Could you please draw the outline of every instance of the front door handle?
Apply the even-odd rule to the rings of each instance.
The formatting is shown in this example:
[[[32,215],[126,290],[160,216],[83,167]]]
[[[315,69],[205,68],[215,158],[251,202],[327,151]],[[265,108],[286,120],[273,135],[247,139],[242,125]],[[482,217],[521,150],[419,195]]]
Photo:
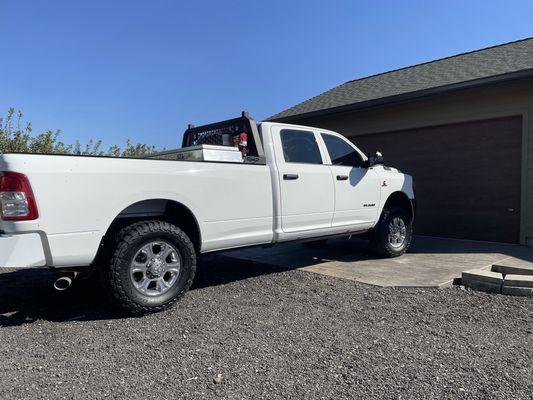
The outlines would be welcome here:
[[[297,174],[284,174],[283,177],[284,180],[295,180],[299,178],[299,175]]]
[[[349,177],[346,175],[337,175],[336,178],[339,181],[348,180]]]

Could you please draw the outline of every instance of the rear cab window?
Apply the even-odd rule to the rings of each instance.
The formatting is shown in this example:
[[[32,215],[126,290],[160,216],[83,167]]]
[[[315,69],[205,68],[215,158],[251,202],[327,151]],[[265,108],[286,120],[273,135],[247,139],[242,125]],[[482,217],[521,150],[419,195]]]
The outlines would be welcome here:
[[[310,131],[297,130],[291,129],[282,129],[280,133],[284,159],[288,163],[323,164],[322,157],[314,133]]]

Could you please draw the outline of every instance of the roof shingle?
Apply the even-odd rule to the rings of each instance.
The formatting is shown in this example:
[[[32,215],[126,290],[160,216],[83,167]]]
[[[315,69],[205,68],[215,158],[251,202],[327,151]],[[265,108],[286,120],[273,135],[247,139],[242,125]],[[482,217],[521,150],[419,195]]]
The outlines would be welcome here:
[[[457,84],[527,70],[533,69],[533,37],[513,42],[453,56],[437,60],[371,76],[347,82],[281,112],[268,119],[281,119],[335,108],[360,103]]]

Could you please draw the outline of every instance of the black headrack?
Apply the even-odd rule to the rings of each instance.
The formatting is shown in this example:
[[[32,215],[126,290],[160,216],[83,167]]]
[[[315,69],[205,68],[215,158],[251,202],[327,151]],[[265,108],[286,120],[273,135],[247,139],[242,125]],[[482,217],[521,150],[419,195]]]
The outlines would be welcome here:
[[[223,145],[222,135],[227,133],[234,134],[245,132],[248,134],[248,153],[245,159],[245,163],[265,163],[265,158],[263,148],[257,125],[247,112],[243,111],[240,117],[197,127],[193,125],[189,124],[183,136],[182,147],[189,147],[203,144],[218,145]]]

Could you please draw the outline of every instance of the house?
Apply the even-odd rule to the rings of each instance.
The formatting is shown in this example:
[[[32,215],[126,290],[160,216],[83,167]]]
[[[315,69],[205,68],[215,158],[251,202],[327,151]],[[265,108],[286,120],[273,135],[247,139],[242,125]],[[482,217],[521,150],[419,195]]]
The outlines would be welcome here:
[[[382,151],[387,164],[413,175],[416,187],[417,205],[417,217],[415,233],[434,236],[511,243],[533,244],[533,37],[350,81],[274,115],[269,120],[319,127],[336,131],[346,136],[365,152]]]

